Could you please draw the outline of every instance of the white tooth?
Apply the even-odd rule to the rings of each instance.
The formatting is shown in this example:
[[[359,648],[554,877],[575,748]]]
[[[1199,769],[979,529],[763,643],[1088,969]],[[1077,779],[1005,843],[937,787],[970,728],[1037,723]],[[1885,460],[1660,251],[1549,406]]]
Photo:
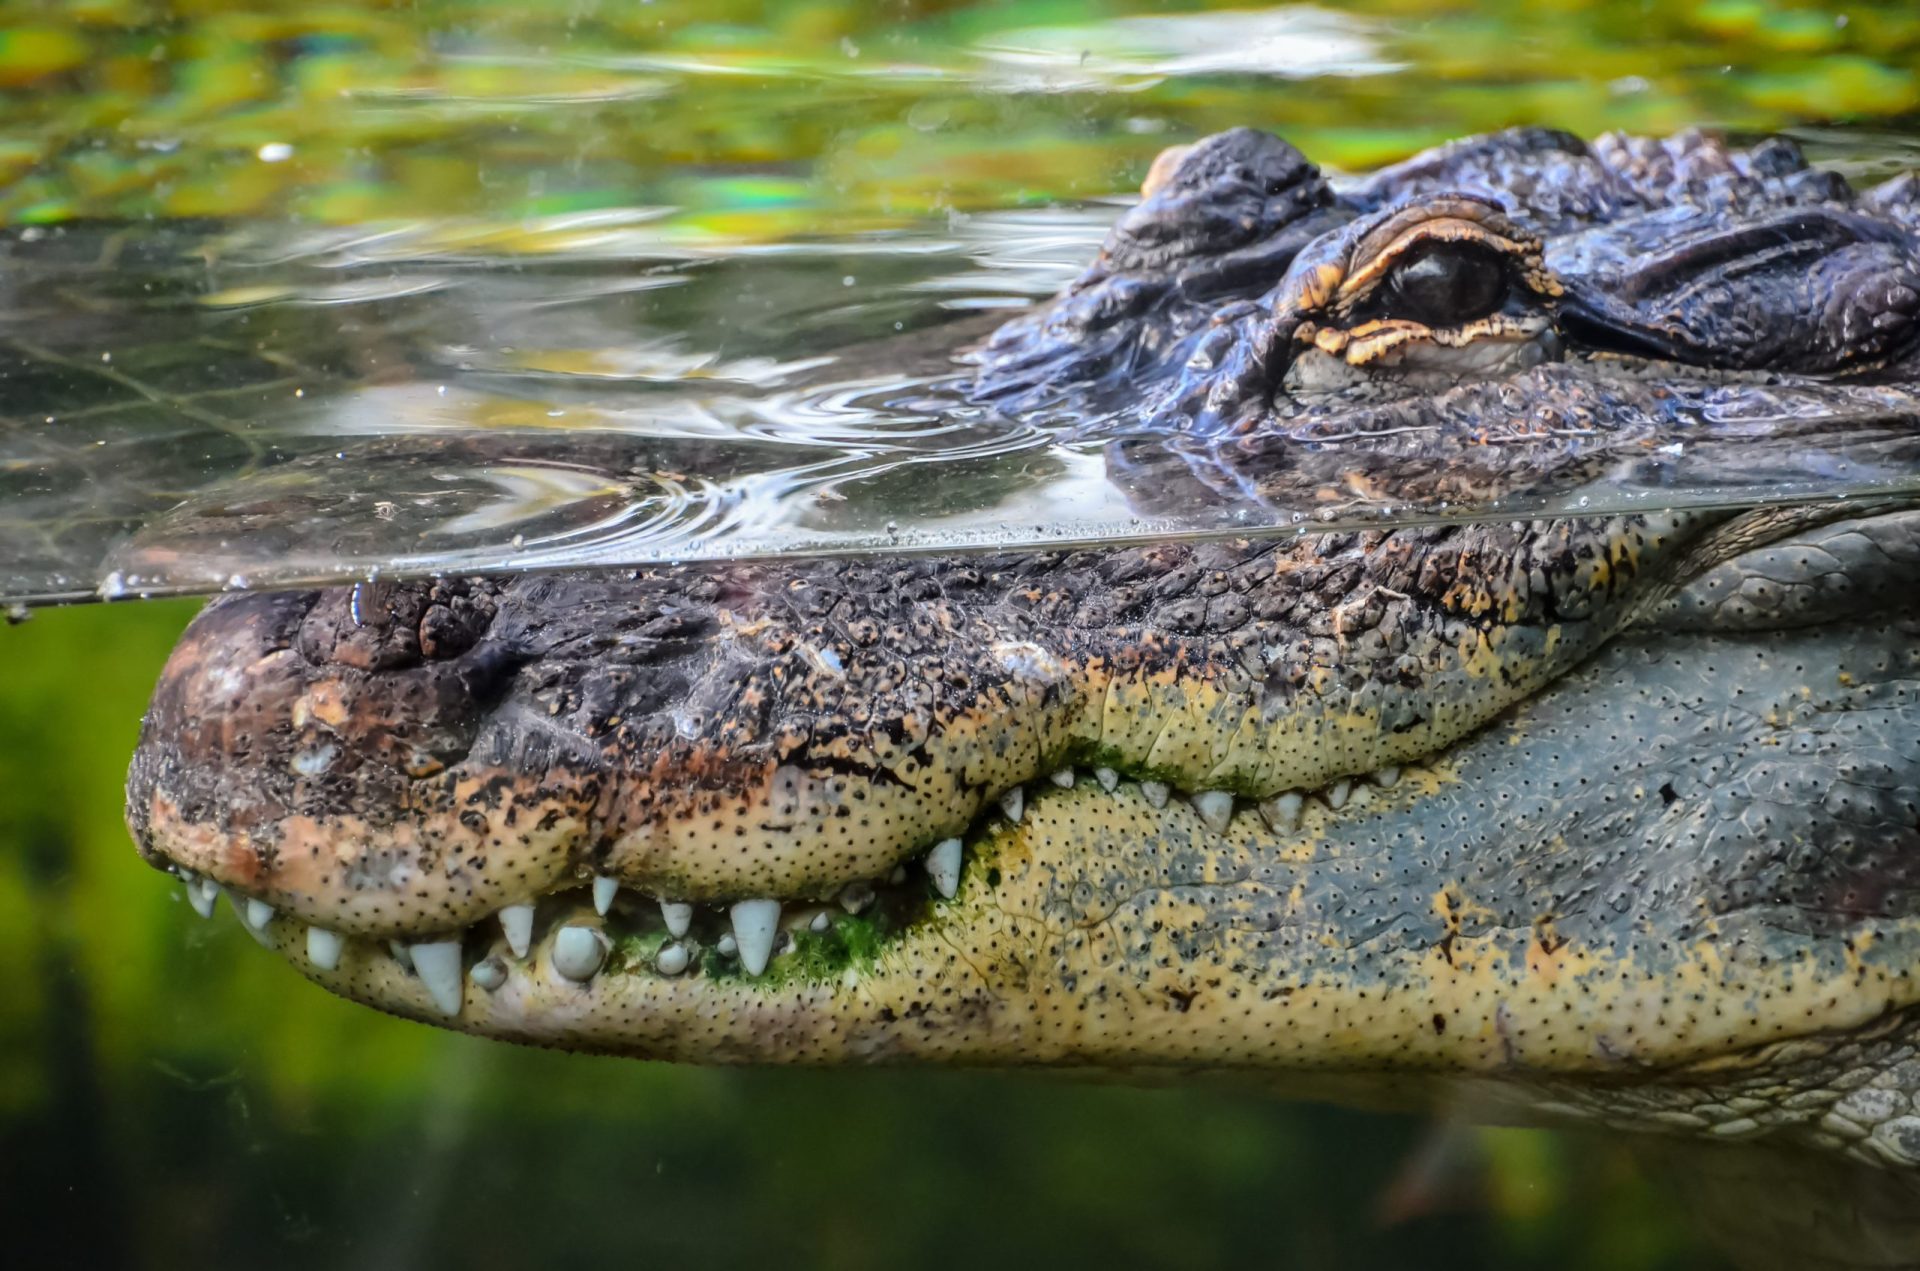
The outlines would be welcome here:
[[[949,838],[940,842],[930,850],[926,859],[926,870],[942,896],[950,899],[956,894],[962,866],[962,841],[958,838]]]
[[[816,934],[822,934],[828,931],[833,923],[829,914],[823,910],[815,915],[809,925],[809,929]]]
[[[262,900],[249,897],[246,902],[244,917],[246,925],[256,931],[264,931],[268,922],[273,918],[275,910],[273,906]]]
[[[660,903],[660,910],[670,935],[677,939],[685,936],[690,928],[693,912],[692,903],[662,901]]]
[[[310,926],[307,931],[307,952],[310,963],[323,970],[330,971],[337,969],[343,946],[343,937],[338,933],[316,926]]]
[[[1328,788],[1326,794],[1326,801],[1330,807],[1337,810],[1343,807],[1348,801],[1353,786],[1349,779],[1341,779]]]
[[[595,928],[582,925],[568,925],[560,928],[553,938],[550,957],[554,970],[567,979],[580,984],[592,979],[604,963],[610,945],[603,934]]]
[[[1114,769],[1107,767],[1099,767],[1094,770],[1094,775],[1099,785],[1106,791],[1110,793],[1116,789],[1119,781],[1119,775]]]
[[[757,976],[763,972],[770,958],[780,918],[780,902],[772,898],[738,902],[731,907],[732,930],[736,938],[742,965],[749,975]]]
[[[1142,781],[1139,787],[1143,797],[1156,809],[1165,807],[1169,799],[1171,791],[1169,786],[1163,783],[1152,781]]]
[[[510,948],[516,957],[525,958],[530,948],[535,911],[533,904],[518,904],[502,908],[498,915],[500,925]]]
[[[1374,782],[1382,787],[1393,787],[1399,779],[1401,769],[1397,766],[1388,766],[1376,770],[1372,775]]]
[[[890,872],[888,879],[889,884],[896,886],[905,882],[907,875],[905,865],[896,865]]]
[[[1000,796],[999,805],[1006,819],[1017,824],[1022,818],[1024,807],[1024,791],[1022,786],[1015,786]]]
[[[593,881],[592,888],[593,903],[597,913],[604,916],[609,910],[617,895],[619,884],[617,879],[609,876],[596,876]]]
[[[495,991],[505,984],[509,974],[509,970],[505,962],[495,956],[491,955],[482,959],[473,966],[469,972],[469,978],[479,987],[488,992]]]
[[[263,948],[274,948],[272,938],[265,932],[264,923],[256,926],[250,916],[252,907],[256,902],[242,893],[230,888],[222,888],[243,928]],[[271,906],[266,908],[268,920],[272,915]]]
[[[1075,772],[1070,768],[1064,768],[1050,774],[1050,780],[1057,786],[1064,789],[1074,788],[1075,780]]]
[[[716,943],[716,949],[719,954],[726,957],[731,957],[736,955],[738,951],[738,944],[733,934],[729,932],[721,935]]]
[[[1230,823],[1234,808],[1234,796],[1226,791],[1208,791],[1191,795],[1192,805],[1205,824],[1216,833],[1225,833]]]
[[[856,881],[845,886],[839,896],[839,903],[844,910],[851,914],[857,914],[873,903],[876,894],[872,885],[863,881]]]
[[[691,954],[685,945],[678,943],[669,943],[660,949],[656,957],[656,968],[660,973],[670,976],[676,976],[684,972],[690,964]]]
[[[454,1017],[460,1013],[463,1000],[463,991],[461,970],[462,948],[459,938],[415,943],[408,947],[408,954],[421,981],[437,1009],[445,1016]]]
[[[219,892],[218,886],[210,879],[197,879],[187,884],[187,896],[196,913],[203,918],[211,918],[218,900]]]
[[[1300,824],[1304,802],[1303,796],[1297,791],[1288,791],[1258,804],[1258,810],[1272,829],[1283,832],[1295,830]]]
[[[398,940],[389,940],[388,944],[391,957],[406,970],[410,971],[414,969],[410,951],[406,945]]]

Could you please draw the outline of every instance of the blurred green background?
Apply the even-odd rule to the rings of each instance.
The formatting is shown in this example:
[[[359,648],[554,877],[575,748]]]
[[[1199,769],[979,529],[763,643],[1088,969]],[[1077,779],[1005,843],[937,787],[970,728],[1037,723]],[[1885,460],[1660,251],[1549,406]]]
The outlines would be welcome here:
[[[1224,1088],[1149,1090],[986,1073],[707,1072],[517,1050],[390,1020],[331,999],[258,950],[227,914],[202,924],[168,882],[137,863],[120,822],[120,784],[146,693],[192,606],[170,603],[49,611],[0,632],[0,1203],[14,1256],[43,1250],[80,1265],[219,1266],[795,1265],[856,1268],[1036,1261],[1051,1265],[1691,1267],[1716,1264],[1667,1192],[1637,1173],[1620,1145],[1299,1106]],[[1280,130],[1323,163],[1361,169],[1464,132],[1520,123],[1662,131],[1694,124],[1794,131],[1818,156],[1864,176],[1911,164],[1920,144],[1920,8],[1899,3],[1771,7],[1743,0],[1461,5],[1389,0],[1351,8],[1215,12],[1123,3],[516,2],[308,4],[15,2],[0,9],[0,223],[136,217],[268,217],[327,223],[430,218],[504,227],[491,250],[514,251],[513,227],[608,207],[659,206],[679,234],[753,241],[884,228],[947,213],[1124,192],[1162,145],[1242,122]]]

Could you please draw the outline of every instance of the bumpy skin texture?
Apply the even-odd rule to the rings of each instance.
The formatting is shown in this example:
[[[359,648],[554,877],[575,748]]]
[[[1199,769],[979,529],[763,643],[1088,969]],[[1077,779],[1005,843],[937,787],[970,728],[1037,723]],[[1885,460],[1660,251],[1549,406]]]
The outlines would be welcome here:
[[[1920,1164],[1914,964],[1920,944],[1920,514],[1891,501],[1869,507],[1523,521],[996,557],[709,566],[383,585],[215,601],[193,625],[163,675],[129,779],[129,822],[147,857],[272,905],[258,933],[323,984],[388,1010],[514,1040],[698,1061],[944,1060],[1138,1069],[1265,1069],[1299,1092],[1471,1092],[1505,1110],[1742,1137],[1771,1132],[1897,1167]],[[1338,191],[1283,141],[1237,130],[1167,157],[1083,278],[973,351],[975,396],[1111,433],[1116,474],[1159,473],[1162,497],[1477,497],[1595,479],[1617,453],[1684,441],[1736,479],[1819,429],[1844,423],[1879,461],[1911,459],[1920,278],[1910,180],[1859,196],[1778,142],[1738,152],[1701,137],[1594,142],[1534,130],[1460,142]],[[756,973],[727,952],[727,905],[782,900],[798,955]],[[390,945],[462,940],[451,1002]],[[830,902],[872,881],[884,921],[847,928]],[[490,915],[532,904],[524,951]],[[350,937],[332,958],[315,957],[307,925]],[[619,883],[611,910],[589,904],[587,877]],[[700,907],[670,932],[652,899]]]

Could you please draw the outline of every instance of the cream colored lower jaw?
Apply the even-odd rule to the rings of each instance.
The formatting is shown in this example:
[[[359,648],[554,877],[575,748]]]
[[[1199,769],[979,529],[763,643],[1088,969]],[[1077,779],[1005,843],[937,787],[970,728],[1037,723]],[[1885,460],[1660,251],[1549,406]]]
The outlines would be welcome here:
[[[1339,1088],[1386,1089],[1399,1079],[1462,1078],[1521,1118],[1558,1087],[1569,1115],[1590,1116],[1569,1092],[1596,1080],[1629,1083],[1640,1106],[1659,1105],[1646,1088],[1670,1083],[1710,1088],[1765,1069],[1785,1053],[1829,1045],[1827,1038],[1887,1028],[1904,1003],[1878,989],[1836,999],[1831,983],[1784,981],[1770,996],[1806,1030],[1786,1038],[1736,1022],[1661,1035],[1655,1025],[1671,1002],[1630,967],[1599,988],[1599,1013],[1570,1025],[1562,996],[1537,982],[1493,977],[1470,966],[1407,988],[1403,1006],[1367,1015],[1349,987],[1302,988],[1284,1000],[1249,1004],[1221,993],[1198,995],[1185,1010],[1172,1011],[1154,978],[1122,964],[1097,980],[1089,967],[1076,983],[1103,1006],[1093,1013],[1010,992],[998,972],[944,959],[952,938],[936,930],[914,931],[876,968],[829,983],[673,980],[635,972],[611,973],[581,985],[555,967],[550,948],[538,948],[510,981],[491,992],[468,982],[458,1014],[446,1015],[416,975],[369,945],[351,951],[333,971],[319,970],[304,959],[293,924],[273,923],[266,941],[323,987],[384,1011],[501,1040],[677,1062],[811,1064],[922,1062],[1130,1070],[1156,1068],[1271,1071],[1278,1091],[1311,1098]],[[1563,1046],[1554,1054],[1514,1041],[1556,1030]],[[1429,1026],[1436,1010],[1457,1021],[1445,1036]],[[1466,1007],[1488,998],[1493,981],[1500,989],[1479,1016]],[[1566,1046],[1569,1035],[1585,1036],[1586,1046]]]
[[[1825,956],[1775,960],[1728,982],[1722,951],[1710,942],[1666,951],[1657,970],[1619,953],[1563,942],[1544,947],[1529,929],[1457,936],[1445,949],[1315,941],[1312,967],[1261,961],[1261,927],[1251,927],[1197,957],[1176,953],[1186,932],[1234,930],[1179,888],[1146,893],[1144,907],[1089,928],[1047,917],[1041,898],[1090,853],[1126,851],[1127,824],[1190,844],[1214,833],[1191,802],[1158,805],[1130,782],[1105,792],[1096,780],[1031,801],[1019,821],[987,825],[969,845],[969,869],[952,901],[939,902],[873,959],[828,979],[678,976],[627,963],[581,979],[551,932],[488,987],[472,971],[509,955],[504,933],[468,943],[452,1002],[377,942],[348,941],[332,969],[312,962],[301,923],[270,917],[256,934],[312,978],[340,994],[392,1012],[500,1038],[578,1049],[701,1062],[838,1063],[895,1060],[1123,1068],[1158,1065],[1348,1072],[1393,1071],[1650,1080],[1664,1071],[1735,1066],[1807,1038],[1856,1032],[1916,1004],[1913,980],[1900,974],[1899,952],[1920,943],[1920,921],[1889,922],[1844,975]],[[1241,807],[1217,835],[1221,860],[1285,857],[1286,848],[1254,808]],[[1307,841],[1334,813],[1319,805],[1308,810]],[[1038,844],[1068,844],[1081,842],[1042,860]]]
[[[334,971],[348,948],[363,943],[379,950],[424,985],[443,1015],[459,1015],[464,993],[455,991],[462,975],[491,993],[506,985],[514,967],[529,958],[539,906],[590,899],[593,915],[574,903],[580,920],[555,932],[565,943],[558,966],[577,983],[595,977],[611,951],[612,942],[595,919],[605,919],[623,894],[620,880],[602,874],[585,885],[502,906],[484,927],[497,927],[505,946],[476,960],[466,956],[469,928],[423,933],[397,931],[357,937],[316,922],[305,925],[305,960],[318,972]],[[864,912],[881,889],[920,885],[938,902],[954,898],[967,863],[964,841],[956,836],[936,842],[880,879],[850,882],[831,903],[789,902],[768,896],[699,907],[687,901],[651,900],[671,941],[659,947],[653,967],[664,976],[679,976],[697,961],[702,950],[688,935],[702,914],[727,929],[716,941],[722,957],[735,958],[749,975],[760,975],[774,958],[791,949],[793,932]],[[1274,832],[1287,833],[1297,828],[1310,801],[1336,812],[1374,789],[1397,785],[1403,769],[1396,764],[1361,777],[1342,778],[1315,792],[1292,790],[1253,803],[1217,789],[1178,796],[1212,831],[1223,834],[1238,809],[1252,806]],[[1156,781],[1129,782],[1112,768],[1057,769],[1035,784],[1036,791],[1092,789],[1117,797],[1123,787],[1158,810],[1177,798],[1172,787]],[[269,901],[227,887],[235,913],[257,938],[280,912]],[[222,887],[188,869],[176,868],[190,902],[201,917],[210,917]],[[1010,826],[1020,823],[1029,800],[1024,786],[1014,786],[995,801],[993,819]]]

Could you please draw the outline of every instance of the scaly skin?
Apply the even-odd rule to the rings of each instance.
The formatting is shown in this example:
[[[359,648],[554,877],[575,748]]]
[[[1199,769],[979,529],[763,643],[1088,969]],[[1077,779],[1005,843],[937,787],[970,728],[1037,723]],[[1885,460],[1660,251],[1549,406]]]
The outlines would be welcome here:
[[[129,823],[149,860],[254,898],[257,935],[327,987],[386,1010],[512,1040],[691,1061],[910,1061],[1266,1072],[1297,1092],[1423,1097],[1465,1089],[1509,1112],[1814,1142],[1884,1165],[1920,1165],[1920,983],[1920,514],[1891,501],[1846,509],[1671,512],[991,557],[721,565],[383,585],[215,601],[194,624],[165,670],[129,780]],[[1113,436],[1116,472],[1174,474],[1160,497],[1321,492],[1358,503],[1591,482],[1621,455],[1736,437],[1728,479],[1823,426],[1875,427],[1874,456],[1903,463],[1920,406],[1913,368],[1920,289],[1909,182],[1859,196],[1775,145],[1738,153],[1699,138],[1595,143],[1531,132],[1461,143],[1335,194],[1284,142],[1235,132],[1172,155],[1082,280],[982,346],[972,392],[1009,409],[1072,409]],[[777,900],[792,949],[759,969],[749,934]]]

